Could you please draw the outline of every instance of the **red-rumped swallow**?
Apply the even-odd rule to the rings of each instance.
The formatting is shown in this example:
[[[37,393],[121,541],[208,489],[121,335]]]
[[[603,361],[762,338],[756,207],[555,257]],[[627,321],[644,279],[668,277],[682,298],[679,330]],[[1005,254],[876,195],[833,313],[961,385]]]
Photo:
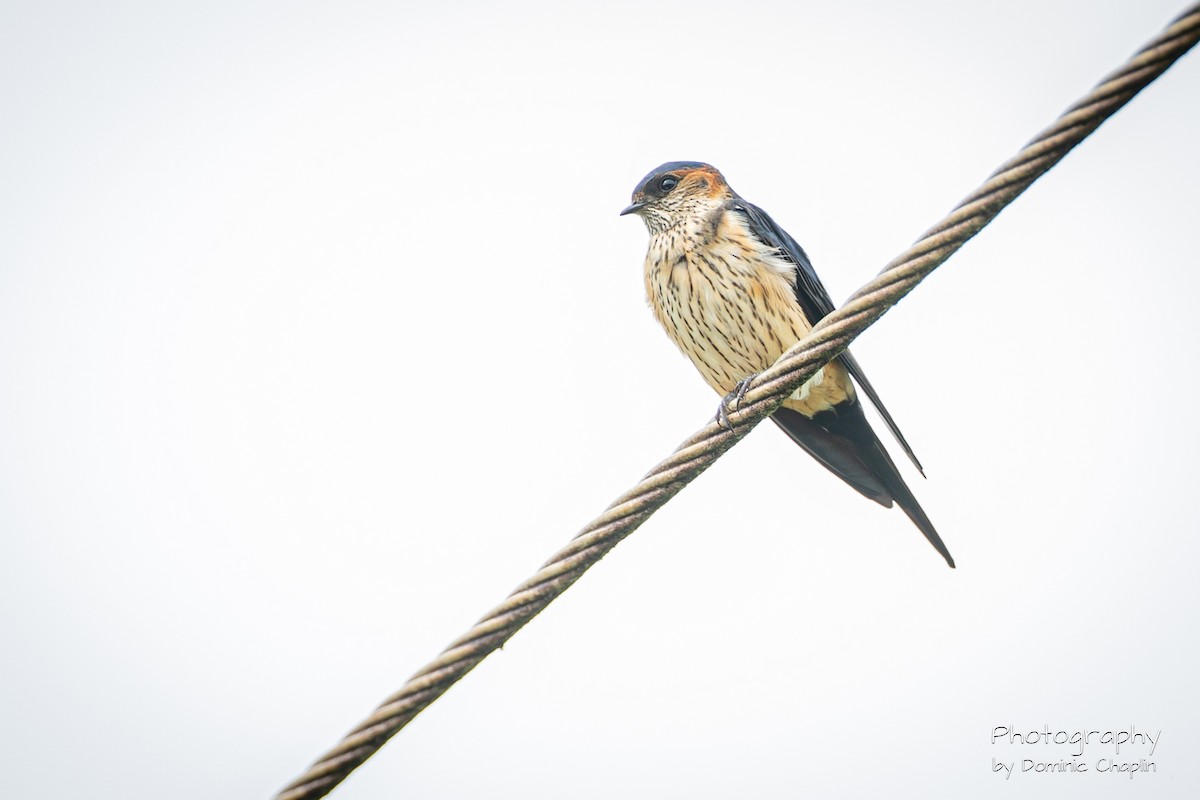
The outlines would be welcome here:
[[[721,408],[737,400],[750,378],[771,365],[835,307],[802,248],[761,209],[739,197],[716,168],[700,162],[669,162],[655,169],[639,183],[622,215],[634,213],[642,218],[651,234],[644,270],[648,302],[665,331],[715,391],[726,396]],[[951,555],[865,417],[854,384],[866,394],[919,472],[924,470],[852,354],[847,350],[820,370],[778,408],[771,418],[815,459],[863,495],[889,508],[895,501],[952,568]]]

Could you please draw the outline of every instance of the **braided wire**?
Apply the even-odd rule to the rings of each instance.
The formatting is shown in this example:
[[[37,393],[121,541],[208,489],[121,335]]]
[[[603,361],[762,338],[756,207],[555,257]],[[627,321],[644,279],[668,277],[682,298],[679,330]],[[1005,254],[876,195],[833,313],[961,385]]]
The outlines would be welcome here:
[[[541,568],[465,634],[451,644],[305,772],[277,795],[275,800],[312,800],[326,795],[412,719],[545,608],[614,547],[777,408],[779,404],[984,227],[1013,200],[1140,91],[1170,67],[1200,39],[1200,5],[1191,6],[1156,37],[996,171],[945,218],[850,297],[842,307],[819,322],[812,331],[751,382],[739,407],[728,409],[732,430],[712,421],[693,435],[587,526]]]

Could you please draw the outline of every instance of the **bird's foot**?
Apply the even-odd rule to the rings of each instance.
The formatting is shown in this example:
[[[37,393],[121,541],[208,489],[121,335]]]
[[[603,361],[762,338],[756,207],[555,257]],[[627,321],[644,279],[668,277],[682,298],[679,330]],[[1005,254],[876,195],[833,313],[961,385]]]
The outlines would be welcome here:
[[[719,406],[715,421],[721,426],[733,431],[734,427],[729,417],[729,409],[731,405],[734,411],[740,410],[742,402],[755,375],[751,375],[739,381],[731,392],[724,397]]]

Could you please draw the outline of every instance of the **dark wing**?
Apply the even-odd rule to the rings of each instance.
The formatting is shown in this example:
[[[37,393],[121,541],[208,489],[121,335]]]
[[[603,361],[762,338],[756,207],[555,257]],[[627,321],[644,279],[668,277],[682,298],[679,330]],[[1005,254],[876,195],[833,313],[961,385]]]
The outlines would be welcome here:
[[[806,316],[814,324],[834,310],[835,306],[800,245],[763,210],[737,196],[731,207],[742,214],[754,235],[777,250],[797,267],[796,284],[796,297]],[[924,475],[922,466],[894,420],[885,407],[857,361],[847,349],[838,358],[878,411],[895,438],[917,469]]]
[[[861,494],[887,507],[896,503],[953,569],[954,560],[931,522],[903,480],[889,455],[863,415],[862,406],[857,400],[850,400],[810,418],[788,408],[778,408],[771,417],[795,442]]]
[[[862,389],[885,422],[892,434],[921,475],[925,477],[923,467],[887,409],[882,403],[876,391],[867,378],[861,367],[851,352],[847,349],[839,357],[855,381]]]
[[[888,488],[859,452],[859,448],[845,437],[832,431],[827,427],[796,411],[781,407],[773,413],[771,419],[796,443],[820,463],[865,497],[889,508],[893,506],[893,497]]]

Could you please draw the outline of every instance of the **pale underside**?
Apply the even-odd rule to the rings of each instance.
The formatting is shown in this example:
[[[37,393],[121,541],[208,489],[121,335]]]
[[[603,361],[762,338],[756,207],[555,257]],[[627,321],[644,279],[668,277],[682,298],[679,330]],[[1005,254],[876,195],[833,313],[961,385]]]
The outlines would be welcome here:
[[[722,396],[731,392],[739,381],[768,367],[787,349],[811,329],[795,296],[795,267],[751,234],[738,214],[720,211],[715,223],[675,227],[652,234],[645,264],[647,297],[655,315],[673,341],[695,365],[707,383]],[[820,370],[782,405],[810,417],[854,396],[854,388],[846,369],[836,361]]]

